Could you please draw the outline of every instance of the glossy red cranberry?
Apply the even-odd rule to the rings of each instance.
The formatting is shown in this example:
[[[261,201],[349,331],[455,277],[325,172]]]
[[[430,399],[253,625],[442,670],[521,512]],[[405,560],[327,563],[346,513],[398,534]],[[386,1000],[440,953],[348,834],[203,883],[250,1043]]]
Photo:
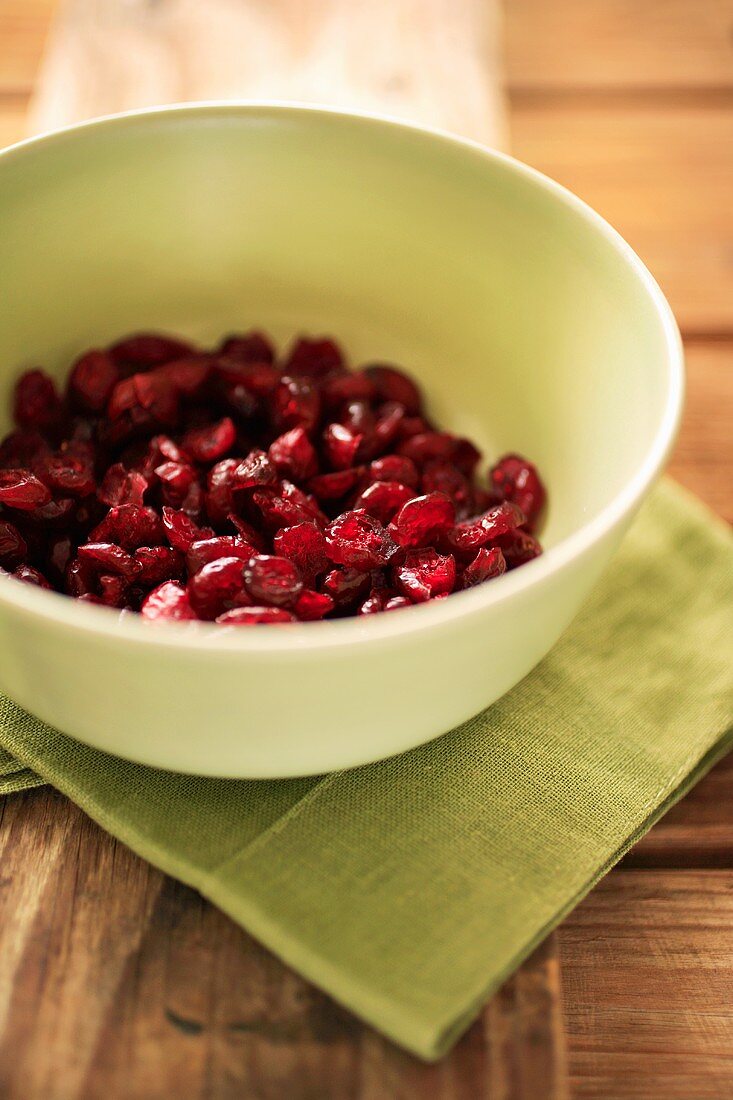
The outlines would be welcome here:
[[[375,481],[362,492],[355,500],[355,507],[365,510],[385,525],[389,522],[406,502],[414,497],[414,489],[397,482],[385,481]]]
[[[156,588],[146,597],[141,606],[141,613],[147,619],[181,621],[193,620],[198,617],[191,606],[187,591],[179,584],[174,581],[167,581]]]
[[[254,449],[237,467],[233,476],[233,485],[238,489],[249,489],[265,487],[274,487],[279,483],[276,469],[269,457],[263,450]]]
[[[323,593],[309,589],[304,589],[300,594],[295,602],[293,609],[297,618],[302,621],[315,621],[323,619],[326,615],[333,611],[335,606],[334,600],[327,593]]]
[[[141,571],[142,566],[133,556],[119,546],[111,543],[99,543],[87,543],[79,547],[78,556],[81,560],[88,563],[100,572],[119,574],[129,581],[134,580]]]
[[[308,583],[313,584],[318,576],[329,568],[326,539],[320,527],[313,521],[308,521],[281,529],[274,537],[273,548],[277,554],[292,561],[298,568],[303,579]]]
[[[179,339],[155,333],[139,333],[119,341],[108,350],[115,363],[134,366],[138,368],[154,367],[194,353],[193,345]]]
[[[468,588],[480,584],[485,581],[501,575],[506,571],[506,562],[502,552],[497,546],[490,549],[483,548],[479,549],[474,559],[466,566],[462,576],[462,588]]]
[[[215,621],[220,625],[241,626],[250,626],[266,624],[282,624],[296,621],[295,616],[283,608],[268,606],[259,607],[250,606],[232,609],[218,616]]]
[[[200,619],[212,621],[225,612],[235,607],[251,605],[253,601],[245,589],[244,576],[244,563],[240,557],[225,557],[211,561],[190,578],[188,584],[189,602]]]
[[[224,417],[219,421],[201,428],[190,430],[183,438],[183,449],[195,462],[206,463],[214,462],[221,458],[233,447],[236,440],[236,429],[230,417]]]
[[[104,350],[92,349],[76,361],[70,376],[68,390],[70,399],[82,409],[100,414],[106,407],[112,392],[119,379],[119,369],[112,356]]]
[[[185,576],[186,560],[181,552],[165,546],[141,546],[134,553],[134,557],[140,566],[140,570],[135,579],[136,584],[152,587],[159,585],[168,580],[180,580]]]
[[[367,571],[385,566],[393,559],[398,550],[397,545],[383,525],[363,510],[344,512],[329,524],[325,531],[328,557],[336,564],[344,565],[362,571]]]
[[[408,551],[404,563],[394,568],[395,583],[404,595],[414,602],[425,602],[440,595],[452,592],[456,581],[456,563],[452,555],[442,555],[431,548]]]
[[[414,462],[408,457],[395,454],[390,454],[375,459],[370,463],[369,470],[370,481],[379,481],[397,482],[414,489],[418,487],[420,476]]]
[[[14,408],[14,417],[17,424],[22,427],[44,430],[57,424],[62,415],[62,404],[53,380],[43,370],[31,370],[22,375],[16,386]]]
[[[25,469],[8,469],[0,471],[0,504],[21,511],[35,511],[41,506],[49,503],[52,498],[51,491],[34,475]]]
[[[435,492],[412,498],[404,504],[390,525],[390,533],[399,545],[408,548],[416,548],[425,546],[433,539],[438,538],[452,527],[455,517],[455,505],[444,493]]]
[[[109,467],[105,474],[97,494],[100,501],[110,507],[126,504],[142,505],[144,495],[148,487],[148,482],[142,473],[132,470],[128,470],[120,463],[116,463]]]
[[[344,360],[341,350],[335,342],[326,338],[317,339],[301,338],[294,343],[285,364],[286,374],[295,375],[299,374],[317,377],[337,371],[344,367]]]
[[[404,406],[408,414],[416,414],[420,412],[422,404],[420,393],[415,383],[402,372],[394,367],[383,365],[373,365],[365,368],[365,373],[375,386],[379,398],[383,401],[395,401]]]
[[[505,499],[513,502],[521,509],[530,525],[534,525],[544,505],[546,497],[544,486],[534,465],[518,454],[507,454],[490,470],[490,481],[493,488]]]
[[[11,567],[17,565],[27,557],[28,551],[27,543],[15,525],[8,521],[0,520],[0,564]]]
[[[283,376],[276,385],[272,397],[272,414],[274,426],[280,433],[300,426],[306,431],[311,431],[316,427],[320,414],[320,396],[318,390],[312,381],[304,377]]]
[[[269,459],[279,474],[295,481],[301,481],[306,480],[316,474],[318,467],[318,460],[316,452],[305,430],[301,427],[297,427],[276,438],[270,445],[268,452]]]
[[[239,536],[216,536],[206,539],[200,539],[191,543],[186,553],[185,562],[189,577],[198,572],[203,566],[221,558],[238,558],[243,561],[249,561],[255,549],[252,545]]]
[[[253,603],[287,607],[291,607],[303,589],[303,582],[297,566],[287,558],[274,555],[255,555],[246,563],[244,570],[244,583]]]
[[[243,363],[259,363],[270,364],[274,362],[275,354],[273,345],[266,335],[260,332],[251,332],[244,335],[233,335],[226,338],[222,343],[219,350],[223,355]]]
[[[529,561],[542,550],[532,532],[546,495],[534,465],[517,455],[505,455],[492,469],[488,487],[475,477],[480,453],[471,441],[441,430],[423,413],[420,389],[400,369],[380,364],[350,372],[338,345],[328,338],[298,339],[280,363],[267,336],[253,332],[229,337],[213,351],[198,351],[188,342],[155,333],[138,333],[107,348],[90,350],[74,362],[63,401],[44,371],[29,371],[17,384],[15,407],[17,428],[0,441],[0,568],[83,600],[162,619],[201,619],[248,624],[377,614],[480,584]]]
[[[45,576],[37,569],[27,564],[20,564],[14,571],[12,575],[17,579],[30,584],[46,589],[51,589],[52,586]]]

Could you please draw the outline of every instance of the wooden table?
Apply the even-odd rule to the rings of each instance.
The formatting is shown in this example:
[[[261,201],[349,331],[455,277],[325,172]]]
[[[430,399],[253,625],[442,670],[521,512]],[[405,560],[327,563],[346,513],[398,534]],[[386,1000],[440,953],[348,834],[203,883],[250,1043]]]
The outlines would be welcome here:
[[[101,831],[61,795],[44,788],[0,801],[0,1097],[9,1100],[67,1100],[90,1097],[405,1098],[427,1095],[448,1100],[576,1098],[720,1098],[733,1095],[733,759],[719,766],[638,845],[503,988],[448,1059],[430,1068],[395,1049],[286,969],[197,894],[157,872]],[[733,511],[733,0],[506,0],[506,49],[513,152],[571,186],[609,218],[647,260],[670,297],[685,336],[689,370],[688,410],[671,472],[731,522]],[[21,138],[54,0],[0,0],[0,144]]]

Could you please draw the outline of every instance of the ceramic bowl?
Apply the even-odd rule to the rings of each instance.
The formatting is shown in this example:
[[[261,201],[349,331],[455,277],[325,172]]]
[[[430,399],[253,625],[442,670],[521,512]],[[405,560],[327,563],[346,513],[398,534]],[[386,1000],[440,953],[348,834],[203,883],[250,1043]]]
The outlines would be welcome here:
[[[162,768],[231,777],[285,777],[341,769],[402,752],[468,719],[509,690],[549,651],[597,580],[666,459],[678,425],[684,385],[680,339],[672,314],[656,283],[633,252],[601,218],[568,191],[515,160],[447,135],[372,117],[288,106],[214,104],[131,113],[75,127],[12,147],[0,154],[0,431],[8,430],[11,387],[21,370],[40,363],[61,378],[80,351],[138,329],[168,330],[212,343],[228,331],[262,327],[284,342],[298,333],[334,334],[355,362],[392,359],[419,378],[438,422],[479,441],[488,461],[514,449],[536,461],[550,490],[542,557],[503,578],[432,604],[363,619],[250,629],[149,623],[0,577],[0,687],[19,704],[63,732],[113,754]]]

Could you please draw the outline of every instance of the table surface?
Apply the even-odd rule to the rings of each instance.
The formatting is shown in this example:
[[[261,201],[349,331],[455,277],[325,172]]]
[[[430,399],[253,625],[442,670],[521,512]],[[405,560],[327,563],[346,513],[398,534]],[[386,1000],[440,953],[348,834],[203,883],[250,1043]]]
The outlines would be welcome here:
[[[534,1100],[541,1098],[715,1098],[733,1095],[733,758],[720,764],[629,853],[494,998],[448,1059],[427,1067],[382,1039],[289,971],[196,893],[161,874],[103,832],[62,796],[46,787],[0,801],[0,1096],[20,1100],[113,1097],[403,1098]],[[733,4],[729,0],[504,0],[506,59],[512,152],[570,186],[610,219],[640,252],[670,297],[685,338],[689,375],[688,409],[670,472],[733,522]],[[53,0],[0,0],[0,146],[22,137],[54,5]]]

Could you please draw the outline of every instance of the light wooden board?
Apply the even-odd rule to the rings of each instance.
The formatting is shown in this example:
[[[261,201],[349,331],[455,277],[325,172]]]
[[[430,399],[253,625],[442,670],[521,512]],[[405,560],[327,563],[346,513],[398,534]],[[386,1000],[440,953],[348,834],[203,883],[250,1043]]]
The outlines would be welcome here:
[[[552,91],[582,89],[592,93],[622,90],[662,92],[673,89],[733,89],[733,0],[510,0],[506,0],[507,73],[510,89]]]
[[[0,96],[11,93],[28,95],[33,87],[43,52],[51,18],[58,0],[0,0]]]
[[[13,1100],[137,1097],[390,1098],[549,1100],[567,1095],[566,1059],[573,1098],[701,1098],[733,1095],[730,955],[733,951],[733,762],[723,762],[624,861],[625,870],[612,873],[489,1005],[450,1058],[426,1068],[373,1034],[289,972],[198,896],[143,864],[52,791],[37,791],[0,802],[0,1096]],[[733,520],[733,340],[733,330],[731,188],[731,0],[506,0],[514,151],[579,190],[626,233],[665,285],[688,332],[689,401],[672,472],[722,514]],[[259,55],[215,27],[215,12],[263,11],[264,24],[286,0],[260,5],[251,0],[125,0],[116,24],[95,37],[89,21],[109,20],[110,0],[84,0],[81,72],[70,72],[63,55],[47,68],[37,109],[69,110],[69,102],[108,109],[190,94],[227,94],[226,72],[251,80]],[[355,34],[351,49],[366,55],[366,92],[398,106],[424,84],[412,73],[421,50],[438,51],[443,122],[461,116],[464,131],[493,117],[486,84],[469,73],[469,111],[452,81],[451,46],[474,38],[473,64],[481,64],[482,0],[470,0],[465,21],[453,24],[454,3],[416,4],[403,36],[417,40],[417,52],[384,53]],[[0,143],[20,138],[25,105],[52,0],[0,0]],[[328,1],[292,2],[290,32],[302,78],[302,34]],[[130,19],[156,33],[132,40],[143,51],[130,76]],[[278,59],[271,45],[260,55],[264,95]],[[213,34],[230,60],[223,68],[204,59]],[[186,34],[171,34],[173,12],[186,18]]]
[[[559,935],[571,1089],[575,1100],[725,1100],[733,1091],[733,941],[730,932],[733,921],[733,872],[727,871],[625,871],[608,876],[561,927]]]
[[[393,1047],[275,960],[229,920],[192,891],[157,872],[112,839],[60,796],[44,789],[0,801],[0,1095],[5,1100],[72,1100],[105,1096],[109,1100],[150,1100],[185,1097],[352,1100],[426,1096],[441,1100],[565,1100],[564,1065],[556,942],[553,936],[494,999],[451,1057],[437,1066],[427,1066]]]
[[[585,100],[582,96],[571,101],[516,103],[511,115],[511,145],[516,155],[568,186],[603,214],[641,255],[669,297],[684,333],[715,331],[733,334],[733,103],[681,104],[669,109],[656,104]]]

